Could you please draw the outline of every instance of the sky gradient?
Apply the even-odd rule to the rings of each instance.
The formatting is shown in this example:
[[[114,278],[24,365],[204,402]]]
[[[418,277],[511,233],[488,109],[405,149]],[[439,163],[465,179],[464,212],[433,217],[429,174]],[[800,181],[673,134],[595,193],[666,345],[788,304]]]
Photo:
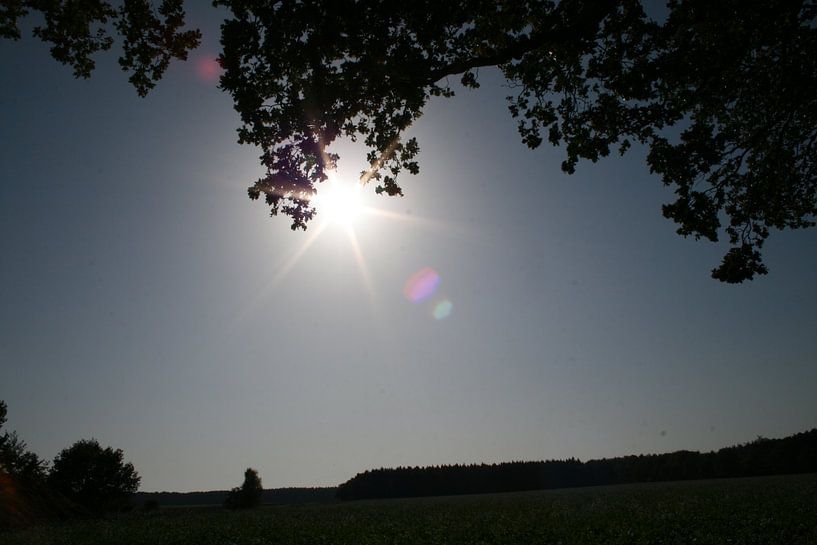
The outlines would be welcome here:
[[[364,202],[382,214],[363,216],[354,225],[359,254],[342,228],[330,226],[303,252],[321,217],[305,232],[291,232],[287,217],[270,218],[264,205],[248,200],[245,189],[261,174],[256,149],[236,144],[238,119],[229,96],[219,91],[206,61],[217,55],[218,12],[205,10],[189,18],[206,32],[204,42],[188,63],[176,63],[149,97],[140,100],[108,54],[90,80],[76,80],[35,39],[0,43],[0,359],[0,396],[9,406],[9,426],[46,460],[81,437],[121,448],[143,478],[141,490],[207,490],[237,486],[247,466],[258,469],[266,487],[333,485],[374,467],[563,458],[593,458],[684,449],[709,450],[763,436],[777,437],[817,427],[817,230],[774,233],[764,251],[770,274],[743,285],[727,286],[708,277],[727,246],[678,237],[659,209],[672,195],[646,168],[643,149],[580,166],[572,177],[558,170],[565,151],[546,146],[531,152],[521,143],[502,97],[508,94],[496,72],[481,71],[482,89],[432,101],[411,132],[420,140],[420,175],[401,177],[405,198],[378,197],[369,185]],[[352,180],[363,167],[364,151],[341,141],[341,176]],[[423,289],[405,284],[425,268]]]

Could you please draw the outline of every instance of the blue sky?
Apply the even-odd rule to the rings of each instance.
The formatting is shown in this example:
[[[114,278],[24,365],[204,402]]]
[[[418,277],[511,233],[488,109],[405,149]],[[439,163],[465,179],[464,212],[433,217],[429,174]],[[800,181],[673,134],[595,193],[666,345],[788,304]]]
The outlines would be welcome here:
[[[82,437],[123,449],[140,473],[144,490],[191,490],[235,487],[247,466],[258,468],[266,486],[333,485],[372,467],[571,457],[587,458],[688,449],[710,449],[763,436],[782,436],[817,426],[817,231],[774,233],[764,252],[771,274],[741,286],[726,286],[708,277],[726,246],[680,238],[659,210],[672,196],[645,167],[643,150],[581,166],[573,177],[559,172],[563,150],[546,147],[532,152],[521,144],[502,98],[507,94],[496,72],[482,71],[483,88],[432,102],[412,131],[421,144],[421,175],[402,178],[405,198],[377,197],[369,186],[365,204],[403,217],[363,216],[354,225],[365,274],[344,230],[330,226],[294,261],[314,230],[291,232],[286,218],[269,218],[264,205],[246,198],[246,187],[260,175],[256,149],[236,144],[238,120],[229,97],[196,73],[197,61],[217,55],[217,16],[194,12],[191,20],[205,29],[205,43],[186,64],[176,64],[150,96],[139,100],[111,56],[101,58],[93,79],[77,81],[34,40],[0,44],[0,256],[0,398],[9,404],[9,425],[45,459]],[[428,299],[414,304],[403,295],[406,280],[426,266],[439,273],[439,287]],[[347,142],[340,142],[341,174],[349,179],[362,169],[364,152]],[[450,315],[434,318],[435,304],[450,301]]]

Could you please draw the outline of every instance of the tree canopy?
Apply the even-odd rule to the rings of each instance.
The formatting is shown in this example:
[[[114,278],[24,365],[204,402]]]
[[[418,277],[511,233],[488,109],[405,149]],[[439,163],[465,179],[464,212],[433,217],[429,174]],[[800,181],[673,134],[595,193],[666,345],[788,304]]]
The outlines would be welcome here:
[[[367,145],[370,167],[360,179],[377,182],[376,192],[400,196],[399,173],[418,173],[418,141],[402,136],[432,97],[454,97],[448,76],[456,76],[464,87],[478,88],[480,67],[498,67],[509,83],[508,105],[524,144],[535,149],[545,141],[565,147],[564,172],[573,173],[580,160],[596,161],[614,151],[624,154],[635,142],[647,147],[647,167],[675,192],[675,200],[663,206],[663,215],[678,224],[678,234],[715,241],[725,235],[731,246],[712,276],[724,282],[740,282],[767,272],[760,250],[772,230],[814,227],[817,214],[817,4],[812,0],[669,0],[666,20],[649,19],[640,1],[598,2],[587,0],[470,0],[401,2],[393,0],[280,1],[214,0],[230,12],[222,27],[221,88],[231,94],[241,119],[238,141],[259,146],[265,174],[248,189],[251,199],[263,197],[273,213],[290,216],[293,229],[305,228],[316,212],[311,198],[339,159],[326,148],[339,137],[360,138]],[[125,0],[118,10],[105,1],[54,3],[17,0],[0,7],[0,36],[19,38],[18,19],[32,9],[44,12],[46,24],[33,32],[53,45],[52,55],[86,77],[93,67],[92,54],[114,43],[103,27],[110,21],[122,38],[123,54],[119,61],[143,96],[161,76],[171,58],[182,58],[199,42],[197,31],[183,31],[182,0],[166,0],[154,11],[147,0]]]
[[[244,480],[241,487],[235,487],[229,492],[224,504],[225,507],[231,509],[245,509],[257,507],[261,504],[263,489],[262,482],[257,470],[250,468],[246,468],[244,475]]]
[[[198,30],[180,30],[185,24],[184,0],[162,0],[157,8],[149,0],[124,0],[116,6],[105,0],[68,1],[6,0],[0,6],[0,38],[21,39],[19,20],[33,12],[41,16],[41,22],[33,27],[33,34],[51,46],[50,53],[57,60],[72,67],[74,76],[88,78],[95,67],[94,54],[111,49],[115,41],[114,36],[118,37],[122,51],[119,62],[122,69],[130,74],[129,79],[141,97],[145,95],[163,75],[172,58],[186,60],[188,52],[199,45],[201,36]]]
[[[61,451],[55,458],[48,479],[48,484],[71,500],[93,512],[116,511],[129,507],[129,497],[138,490],[140,478],[133,465],[124,461],[123,450],[109,447],[103,448],[95,439],[78,441],[71,446]]]

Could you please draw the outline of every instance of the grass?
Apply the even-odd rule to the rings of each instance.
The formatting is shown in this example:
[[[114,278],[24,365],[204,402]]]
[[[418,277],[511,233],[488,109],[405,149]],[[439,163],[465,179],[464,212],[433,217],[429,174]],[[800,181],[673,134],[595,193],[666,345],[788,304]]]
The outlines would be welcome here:
[[[78,522],[59,526],[41,527],[0,535],[0,543],[12,545],[89,545],[106,544],[129,545],[219,545],[330,544],[334,545],[505,544],[768,544],[780,545],[817,544],[817,475],[792,476],[629,485],[508,494],[352,502],[324,505],[276,506],[245,512],[230,512],[217,508],[167,509],[154,513],[134,514],[111,520]]]

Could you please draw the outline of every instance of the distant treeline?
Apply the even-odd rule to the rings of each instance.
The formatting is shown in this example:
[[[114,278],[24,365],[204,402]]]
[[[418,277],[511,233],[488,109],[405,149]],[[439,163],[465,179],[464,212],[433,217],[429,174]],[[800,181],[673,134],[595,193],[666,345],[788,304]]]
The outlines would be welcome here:
[[[357,475],[337,488],[337,497],[342,500],[489,493],[661,481],[740,477],[817,472],[817,428],[782,439],[759,438],[749,443],[721,449],[715,452],[680,451],[666,454],[636,455],[583,462],[576,459],[530,462],[512,462],[496,464],[450,465],[427,467],[405,467],[371,470]]]
[[[143,505],[152,500],[157,502],[161,506],[187,506],[222,505],[227,497],[229,490],[219,490],[215,491],[189,492],[184,493],[176,492],[140,492],[134,495],[134,501],[137,505]],[[270,505],[316,503],[326,503],[336,501],[336,487],[297,488],[264,489],[262,494],[261,503]]]

